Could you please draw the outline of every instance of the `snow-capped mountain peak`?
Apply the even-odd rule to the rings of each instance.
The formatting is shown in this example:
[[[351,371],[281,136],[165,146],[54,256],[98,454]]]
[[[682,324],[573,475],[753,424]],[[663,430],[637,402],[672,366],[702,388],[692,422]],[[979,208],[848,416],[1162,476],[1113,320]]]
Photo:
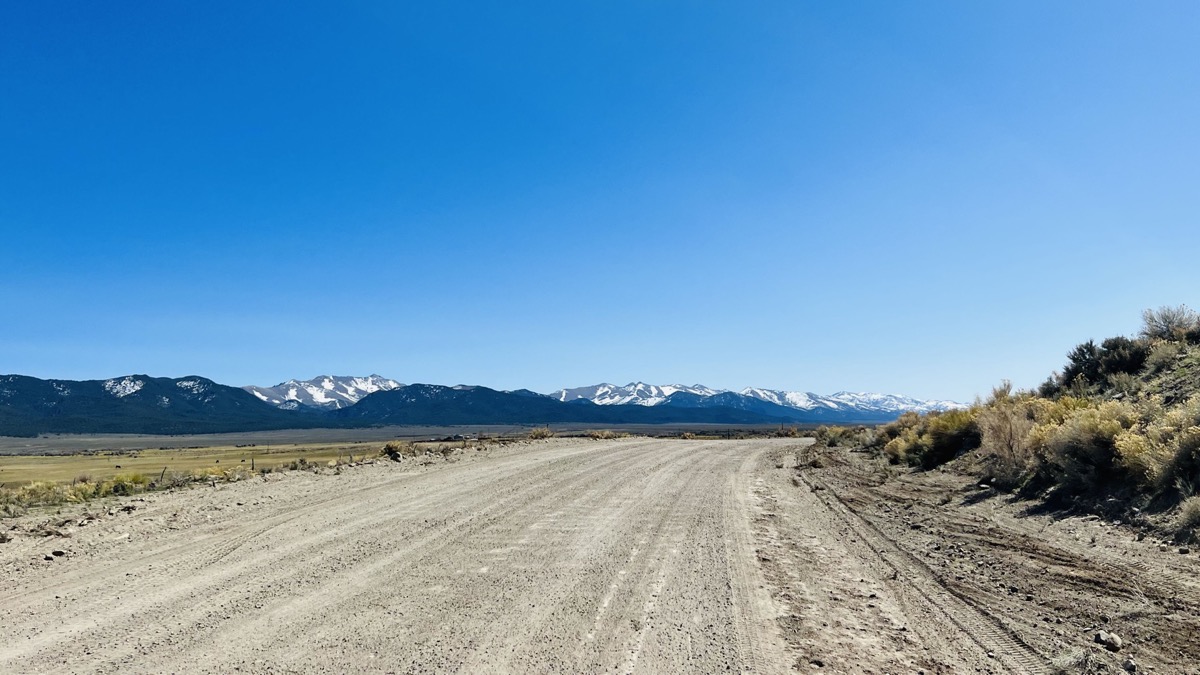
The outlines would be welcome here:
[[[598,405],[619,405],[632,404],[648,406],[658,405],[677,392],[685,392],[707,397],[721,392],[699,384],[689,386],[677,384],[669,385],[652,385],[641,382],[632,382],[624,386],[619,386],[606,383],[591,386],[558,390],[548,395],[560,401],[568,402],[580,399],[587,399]]]
[[[245,386],[245,389],[260,399],[275,406],[293,410],[303,406],[334,409],[346,407],[355,404],[365,396],[378,391],[387,391],[397,389],[405,385],[375,374],[366,377],[356,376],[331,376],[323,375],[307,380],[289,380],[272,387]]]
[[[951,401],[923,400],[901,395],[858,392],[839,392],[829,395],[819,395],[811,393],[747,388],[738,393],[783,406],[806,410],[825,408],[833,410],[848,410],[898,414],[909,411],[926,412],[965,408],[963,404]]]
[[[553,398],[566,402],[581,399],[587,399],[598,405],[634,404],[650,406],[664,404],[673,393],[684,392],[706,398],[722,394],[726,396],[739,396],[821,416],[837,415],[851,416],[855,413],[866,413],[872,416],[896,416],[910,410],[922,413],[963,408],[967,406],[952,401],[926,400],[890,394],[840,392],[830,395],[821,395],[808,392],[775,390],[752,387],[747,387],[735,392],[710,388],[702,385],[650,385],[639,381],[621,387],[607,383],[585,387],[562,389],[549,395]]]
[[[742,395],[747,396],[787,407],[796,408],[802,410],[809,410],[820,408],[838,409],[838,406],[820,395],[804,392],[770,390],[759,388],[748,387],[737,392]]]

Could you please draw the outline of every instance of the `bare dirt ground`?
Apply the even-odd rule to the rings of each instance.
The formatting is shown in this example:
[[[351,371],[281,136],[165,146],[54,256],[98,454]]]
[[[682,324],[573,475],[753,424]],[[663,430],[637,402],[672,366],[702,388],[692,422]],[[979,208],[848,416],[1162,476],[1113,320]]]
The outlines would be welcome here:
[[[1130,524],[1106,523],[1096,517],[1040,513],[1037,503],[1021,502],[948,471],[916,472],[896,469],[852,451],[808,448],[795,455],[797,470],[760,474],[753,491],[761,512],[754,516],[757,540],[766,540],[764,570],[777,600],[788,608],[783,631],[794,650],[839,672],[1119,673],[1123,672],[1200,673],[1200,563],[1195,552],[1152,539]],[[1101,631],[1122,638],[1119,650],[1106,647],[1095,640]]]
[[[1085,519],[1033,516],[949,473],[901,474],[845,451],[817,452],[797,440],[694,441],[634,439],[609,441],[560,440],[463,453],[428,465],[380,463],[322,475],[297,471],[235,484],[190,489],[2,521],[8,543],[0,544],[0,672],[416,672],[507,673],[642,672],[646,673],[783,672],[893,673],[1050,672],[1054,660],[1074,663],[1065,672],[1117,672],[1131,655],[1141,671],[1184,673],[1200,663],[1200,588],[1194,555],[1165,550],[1127,528]],[[1125,643],[1114,653],[1092,641],[1098,629],[1118,633]]]

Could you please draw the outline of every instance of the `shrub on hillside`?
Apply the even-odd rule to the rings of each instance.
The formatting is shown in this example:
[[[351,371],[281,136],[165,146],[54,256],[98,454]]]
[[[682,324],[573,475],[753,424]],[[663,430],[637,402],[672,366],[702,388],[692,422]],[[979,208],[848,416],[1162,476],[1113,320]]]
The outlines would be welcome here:
[[[1052,484],[1058,486],[1061,496],[1094,495],[1103,490],[1128,483],[1128,474],[1118,462],[1116,438],[1133,427],[1139,420],[1132,403],[1106,400],[1098,405],[1074,409],[1060,422],[1050,420],[1037,424],[1029,434],[1030,442],[1040,461],[1039,473]]]
[[[1141,383],[1139,379],[1132,374],[1121,372],[1110,374],[1107,379],[1107,391],[1112,395],[1116,397],[1132,397],[1137,395],[1141,389]]]
[[[1119,374],[1135,374],[1141,371],[1150,352],[1150,347],[1148,342],[1144,340],[1135,340],[1121,336],[1106,339],[1102,342],[1097,356],[1099,372],[1102,376],[1110,377]]]
[[[1004,489],[1018,488],[1032,472],[1036,459],[1029,437],[1035,423],[1037,406],[1032,403],[1030,394],[1013,396],[1011,384],[1007,381],[994,390],[991,398],[975,417],[981,436],[980,444],[981,462],[990,482],[997,487]]]
[[[921,439],[915,427],[898,428],[898,433],[883,446],[883,452],[891,464],[915,464],[921,452]]]
[[[1151,473],[1153,483],[1161,492],[1173,492],[1180,497],[1190,497],[1200,486],[1200,396],[1194,396],[1184,403],[1156,416],[1145,428],[1145,445],[1157,471]]]
[[[1082,343],[1070,352],[1064,372],[1053,374],[1036,392],[1014,392],[1008,382],[996,389],[990,399],[970,410],[922,416],[910,413],[878,428],[873,446],[894,463],[933,467],[977,445],[980,451],[966,467],[978,470],[997,487],[1021,488],[1025,494],[1069,499],[1071,504],[1110,508],[1117,505],[1164,508],[1179,504],[1178,528],[1192,538],[1200,529],[1200,397],[1195,384],[1200,368],[1200,352],[1188,344],[1200,342],[1200,316],[1185,307],[1148,311],[1139,338],[1118,337]],[[834,444],[842,432],[819,430],[818,437]]]
[[[887,443],[901,436],[906,430],[916,428],[921,422],[921,415],[913,411],[909,411],[902,414],[896,419],[882,426],[877,428],[876,441],[875,446],[881,448],[885,447]]]
[[[928,438],[927,448],[920,458],[921,465],[925,468],[932,468],[953,459],[963,452],[977,448],[980,444],[980,433],[976,421],[977,410],[952,410],[926,416],[928,421],[926,434]]]
[[[1067,354],[1068,361],[1061,375],[1061,380],[1066,387],[1076,382],[1082,382],[1085,386],[1100,381],[1100,349],[1092,339],[1078,345]]]
[[[1200,331],[1200,315],[1185,305],[1177,306],[1164,306],[1157,309],[1148,309],[1143,312],[1143,326],[1140,332],[1141,336],[1150,340],[1157,340],[1180,341],[1186,340],[1189,335]]]
[[[1127,384],[1130,380],[1121,378],[1122,374],[1132,377],[1142,371],[1151,353],[1150,341],[1143,339],[1132,339],[1125,337],[1113,337],[1105,340],[1099,345],[1090,340],[1078,345],[1068,353],[1068,361],[1061,373],[1056,373],[1041,387],[1040,394],[1051,397],[1065,392],[1075,396],[1085,396],[1110,391],[1114,380]]]
[[[911,412],[902,415],[896,420],[882,427],[876,435],[876,448],[881,442],[884,453],[892,463],[913,465],[928,469],[938,466],[979,445],[980,439],[979,429],[975,420],[977,409],[955,410],[941,412],[931,412],[924,416]]]
[[[1151,348],[1145,364],[1146,371],[1153,374],[1166,370],[1176,363],[1183,349],[1178,343],[1164,341],[1156,344]]]

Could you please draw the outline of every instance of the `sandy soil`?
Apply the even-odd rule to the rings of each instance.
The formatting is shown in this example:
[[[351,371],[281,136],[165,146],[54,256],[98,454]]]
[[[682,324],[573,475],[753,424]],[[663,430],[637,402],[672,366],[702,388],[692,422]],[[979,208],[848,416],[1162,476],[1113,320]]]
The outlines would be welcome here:
[[[634,439],[611,441],[560,440],[468,453],[427,465],[380,463],[324,475],[296,472],[235,484],[199,488],[4,522],[10,541],[0,546],[0,672],[212,672],[711,673],[717,672],[960,673],[1054,672],[1053,663],[1070,664],[1064,672],[1118,672],[1131,656],[1140,672],[1180,673],[1200,665],[1200,584],[1194,554],[1179,554],[1123,525],[1035,514],[947,472],[900,473],[846,451],[817,451],[793,439],[709,442]],[[1123,648],[1113,653],[1092,641],[1100,629],[1120,634]]]

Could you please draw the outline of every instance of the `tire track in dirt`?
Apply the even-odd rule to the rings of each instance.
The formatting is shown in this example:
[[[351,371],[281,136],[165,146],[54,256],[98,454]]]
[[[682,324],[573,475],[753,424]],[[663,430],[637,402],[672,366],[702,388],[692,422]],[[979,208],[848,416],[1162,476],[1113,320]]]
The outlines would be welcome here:
[[[515,522],[536,529],[541,519],[552,517],[565,505],[583,499],[586,493],[580,486],[602,477],[612,481],[629,478],[639,468],[629,466],[629,453],[641,451],[635,446],[622,452],[590,459],[594,465],[574,468],[565,474],[558,483],[550,484],[527,481],[516,491],[499,501],[484,498],[485,508],[470,503],[464,507],[462,518],[417,540],[407,540],[403,549],[356,567],[345,575],[336,575],[324,581],[324,586],[339,584],[349,588],[362,589],[362,593],[336,595],[336,603],[322,606],[300,598],[290,599],[288,612],[271,616],[273,622],[287,621],[305,630],[320,630],[319,626],[310,624],[322,614],[341,615],[355,612],[355,606],[367,602],[374,592],[371,581],[391,569],[433,569],[446,558],[445,549],[466,549],[470,542],[485,538],[488,531],[499,524]],[[444,624],[415,640],[413,646],[417,651],[427,644],[475,639],[462,622]],[[434,615],[454,615],[454,595],[440,594],[422,603],[422,612]],[[530,559],[530,554],[522,552],[523,546],[519,540],[509,553],[507,558]],[[460,586],[470,584],[470,578],[453,579]],[[468,567],[455,555],[454,568]]]
[[[145,568],[150,568],[155,563],[182,560],[197,567],[202,567],[219,561],[241,546],[274,529],[302,517],[308,517],[339,504],[346,510],[355,506],[346,501],[344,495],[335,492],[330,496],[309,500],[290,511],[263,518],[250,525],[235,523],[225,530],[158,547],[149,551],[140,551],[139,559]],[[105,575],[126,564],[124,560],[91,564],[86,568],[60,574],[58,580],[61,589],[69,591],[73,582],[89,583],[92,578]],[[426,475],[406,472],[397,476],[389,477],[379,484],[366,486],[356,486],[356,496],[361,499],[377,493],[393,491],[400,487],[422,488],[421,479]],[[503,477],[508,472],[523,470],[523,465],[513,466],[514,462],[507,458],[496,463],[497,474]],[[13,603],[36,591],[0,594],[0,606]],[[424,495],[424,499],[434,499],[440,494],[456,489],[452,484],[441,485],[441,491]],[[203,489],[197,488],[193,493],[203,499]],[[420,506],[415,497],[408,500],[409,505]],[[483,480],[488,477],[480,476],[475,480]]]
[[[877,558],[893,571],[893,578],[912,588],[922,600],[936,607],[950,623],[958,628],[963,640],[976,644],[985,658],[993,658],[1005,667],[1005,672],[1024,673],[1046,673],[1049,662],[1048,658],[1036,652],[995,617],[975,605],[970,597],[951,587],[940,582],[935,574],[919,559],[912,555],[869,521],[859,515],[843,501],[840,496],[817,479],[800,472],[796,478],[833,514],[846,525]]]
[[[1131,657],[1139,671],[1200,673],[1196,642],[1200,632],[1200,595],[1195,583],[1196,557],[1181,554],[1148,536],[1143,524],[1108,522],[1096,516],[1052,510],[984,486],[952,469],[926,472],[898,470],[860,453],[831,450],[820,455],[819,468],[808,469],[850,508],[927,566],[939,581],[997,619],[1041,655],[1052,656],[1055,666],[1086,673],[1120,672]],[[1101,630],[1121,635],[1124,646],[1114,654],[1093,640]]]
[[[755,551],[756,547],[747,516],[752,511],[747,502],[751,489],[748,481],[754,474],[753,469],[758,457],[747,457],[741,471],[732,477],[732,487],[726,494],[727,504],[722,511],[725,517],[725,528],[729,535],[725,542],[725,549],[733,603],[738,609],[734,619],[738,625],[738,649],[749,673],[769,673],[766,657],[769,647],[762,638],[766,632],[765,626],[774,624],[775,607],[771,605],[767,594],[757,592],[759,574],[753,557],[739,554],[739,551]]]

